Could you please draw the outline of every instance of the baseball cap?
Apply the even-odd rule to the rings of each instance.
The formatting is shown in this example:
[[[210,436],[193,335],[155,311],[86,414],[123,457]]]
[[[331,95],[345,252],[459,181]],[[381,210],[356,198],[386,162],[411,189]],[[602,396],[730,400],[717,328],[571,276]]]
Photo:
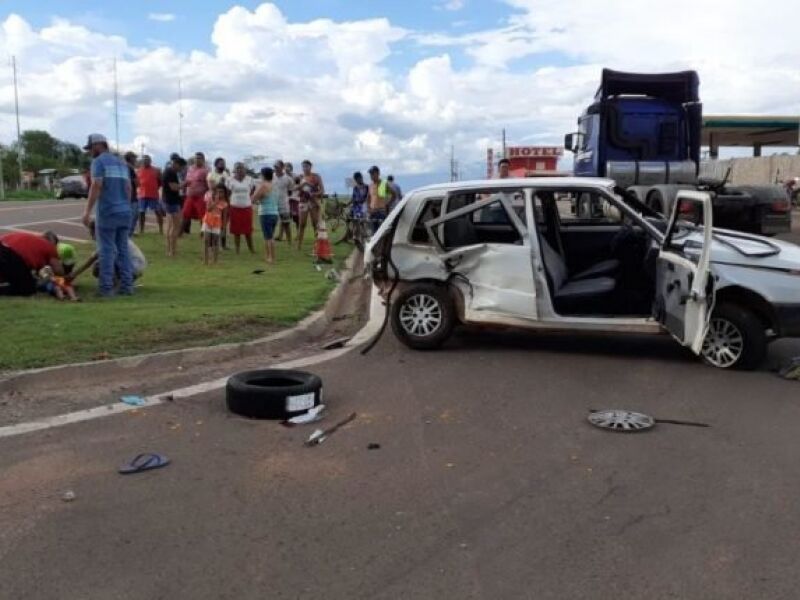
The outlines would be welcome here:
[[[76,261],[76,255],[74,246],[66,243],[58,243],[57,248],[58,254],[60,259],[65,266],[74,265]]]
[[[93,133],[88,136],[87,144],[82,149],[87,150],[91,149],[92,145],[99,143],[108,143],[107,139],[104,135],[97,133]]]

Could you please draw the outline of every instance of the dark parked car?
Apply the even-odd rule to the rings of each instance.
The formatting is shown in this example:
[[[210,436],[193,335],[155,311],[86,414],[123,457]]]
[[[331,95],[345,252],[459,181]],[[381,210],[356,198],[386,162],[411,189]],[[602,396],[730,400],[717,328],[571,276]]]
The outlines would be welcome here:
[[[55,195],[57,199],[74,198],[83,198],[88,196],[88,191],[84,177],[80,175],[70,175],[57,180],[55,187]]]

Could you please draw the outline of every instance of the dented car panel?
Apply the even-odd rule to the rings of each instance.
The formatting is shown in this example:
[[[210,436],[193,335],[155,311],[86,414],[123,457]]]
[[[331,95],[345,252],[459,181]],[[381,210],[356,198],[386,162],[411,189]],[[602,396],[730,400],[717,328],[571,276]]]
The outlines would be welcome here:
[[[712,319],[710,313],[718,299],[746,297],[760,299],[766,306],[750,307],[773,336],[800,336],[800,246],[751,235],[714,229],[708,194],[686,191],[681,199],[701,205],[708,228],[679,221],[678,204],[668,224],[618,195],[611,180],[586,178],[542,178],[448,183],[416,190],[404,198],[374,235],[364,254],[375,283],[384,294],[394,287],[413,303],[440,296],[424,286],[433,284],[447,290],[458,319],[462,323],[568,331],[671,333],[679,342],[706,357],[706,334]],[[604,286],[617,293],[615,275],[602,273],[585,281],[577,279],[565,264],[565,249],[543,239],[542,208],[537,204],[549,193],[552,207],[569,194],[593,193],[604,202],[606,216],[623,224],[599,227],[597,231],[631,228],[641,235],[657,258],[651,269],[654,289],[650,314],[603,311],[591,314],[579,309],[564,309],[562,297],[588,290],[588,304],[602,304]],[[438,318],[439,312],[420,309],[412,318]]]

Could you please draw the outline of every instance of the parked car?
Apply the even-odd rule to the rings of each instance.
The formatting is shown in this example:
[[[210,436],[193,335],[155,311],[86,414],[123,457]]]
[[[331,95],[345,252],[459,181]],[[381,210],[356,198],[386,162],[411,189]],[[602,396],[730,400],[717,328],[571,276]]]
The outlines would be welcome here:
[[[391,325],[398,339],[414,349],[433,349],[444,343],[457,324],[614,333],[668,333],[711,365],[722,368],[755,368],[766,355],[768,342],[781,337],[800,337],[800,246],[751,234],[713,229],[712,198],[704,191],[681,191],[669,221],[606,178],[570,178],[494,180],[450,183],[414,190],[392,212],[368,245],[365,258],[376,286],[389,301]],[[584,202],[603,205],[603,210],[575,215],[572,208]]]
[[[54,189],[56,198],[60,200],[71,197],[76,198],[88,197],[88,189],[84,177],[80,175],[71,175],[58,179]]]

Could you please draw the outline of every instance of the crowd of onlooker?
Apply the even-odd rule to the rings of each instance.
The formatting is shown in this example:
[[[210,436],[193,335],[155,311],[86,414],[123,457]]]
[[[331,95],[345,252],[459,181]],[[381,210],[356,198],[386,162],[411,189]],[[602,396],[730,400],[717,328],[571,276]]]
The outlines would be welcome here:
[[[76,264],[74,247],[59,241],[55,233],[35,234],[16,232],[0,236],[0,295],[31,295],[39,290],[61,299],[78,300],[72,285],[76,278],[91,268],[97,278],[100,296],[129,295],[134,292],[134,280],[142,274],[148,263],[132,237],[144,233],[148,211],[153,213],[160,233],[164,235],[167,257],[175,257],[182,239],[191,235],[193,223],[198,223],[205,264],[217,263],[221,249],[231,248],[240,254],[243,238],[249,253],[256,253],[253,238],[255,222],[263,238],[264,259],[269,264],[276,262],[276,241],[301,250],[308,228],[317,239],[325,236],[324,218],[325,186],[309,159],[301,162],[301,173],[295,173],[292,163],[279,160],[255,173],[242,162],[236,162],[230,171],[224,158],[216,158],[209,168],[204,153],[198,152],[187,160],[174,152],[162,169],[153,165],[151,157],[130,152],[121,157],[111,152],[106,138],[99,134],[91,134],[84,149],[91,154],[88,199],[82,219],[96,243],[96,251],[80,265]],[[369,169],[369,184],[360,172],[354,173],[348,211],[348,220],[364,220],[375,231],[403,195],[392,175],[384,180],[377,165]]]

